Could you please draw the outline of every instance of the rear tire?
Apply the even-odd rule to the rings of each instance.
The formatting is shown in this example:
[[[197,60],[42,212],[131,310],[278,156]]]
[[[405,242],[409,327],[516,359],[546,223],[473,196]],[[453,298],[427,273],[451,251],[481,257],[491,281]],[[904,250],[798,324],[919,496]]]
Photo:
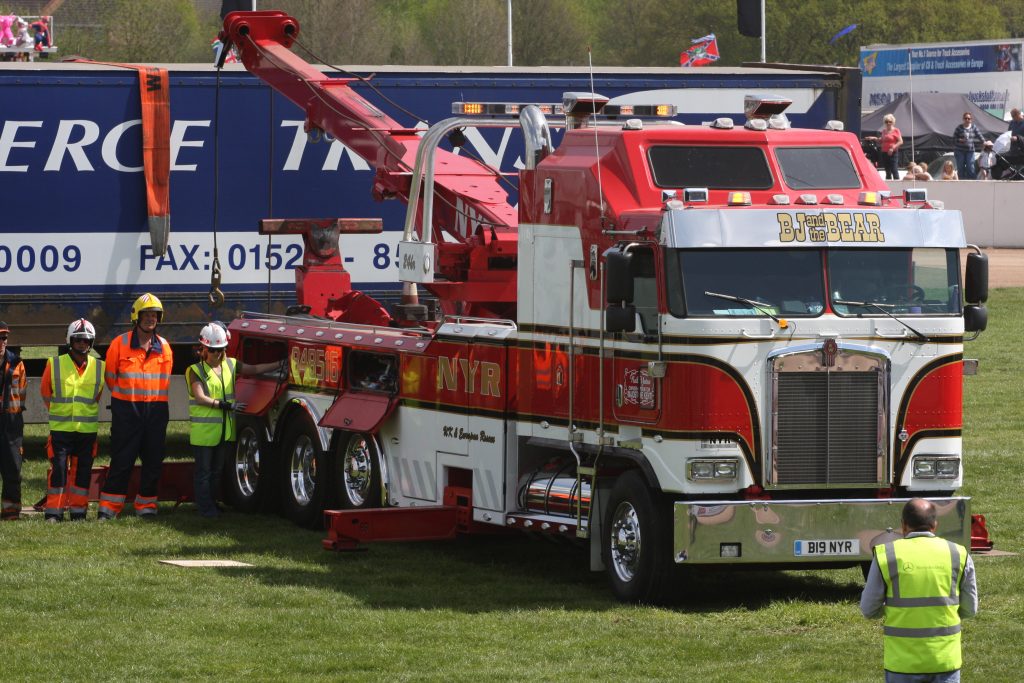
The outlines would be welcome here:
[[[308,416],[303,412],[290,416],[281,441],[281,455],[282,511],[284,516],[300,526],[319,529],[323,523],[323,514],[328,486],[326,481],[327,467],[326,455],[320,447],[319,433]]]
[[[382,506],[382,479],[381,451],[374,436],[366,433],[352,433],[343,438],[334,466],[335,478],[340,506],[344,509],[355,509],[376,508]]]
[[[633,470],[623,474],[616,480],[610,495],[602,528],[602,556],[613,592],[620,600],[638,603],[657,603],[666,599],[673,567],[669,529],[672,518],[657,504],[661,498],[658,493],[650,490],[639,471]]]
[[[226,501],[233,507],[243,512],[250,513],[266,510],[270,503],[272,483],[273,478],[271,474],[272,458],[269,445],[264,437],[265,431],[261,422],[251,418],[239,417],[237,423],[237,439],[234,453],[226,459],[223,485]]]

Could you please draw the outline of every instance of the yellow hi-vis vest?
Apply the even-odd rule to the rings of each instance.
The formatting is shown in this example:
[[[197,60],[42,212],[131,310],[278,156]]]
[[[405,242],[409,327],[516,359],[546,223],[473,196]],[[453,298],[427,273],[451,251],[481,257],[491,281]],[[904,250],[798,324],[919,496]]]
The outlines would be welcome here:
[[[207,396],[216,400],[234,401],[235,359],[225,358],[221,366],[221,376],[216,375],[204,361],[191,365],[186,380],[189,398],[190,432],[190,444],[200,446],[216,446],[222,441],[235,441],[235,422],[233,413],[219,408],[201,406],[197,403],[192,391],[192,376],[199,380]]]
[[[99,420],[98,416],[99,410],[98,398],[103,386],[104,361],[88,356],[84,373],[80,373],[69,353],[48,359],[52,392],[49,408],[49,426],[51,431],[90,433],[97,433]]]
[[[938,537],[920,536],[874,546],[874,551],[886,588],[884,619],[884,668],[899,673],[940,673],[961,669],[961,623],[958,611],[960,599],[959,592],[967,557],[966,548]]]

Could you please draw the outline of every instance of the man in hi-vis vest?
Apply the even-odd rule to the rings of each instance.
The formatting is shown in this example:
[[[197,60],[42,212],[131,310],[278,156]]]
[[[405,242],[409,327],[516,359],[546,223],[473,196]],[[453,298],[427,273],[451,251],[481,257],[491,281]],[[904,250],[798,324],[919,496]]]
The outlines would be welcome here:
[[[40,384],[40,393],[49,413],[50,436],[46,447],[50,463],[45,510],[45,521],[55,523],[63,520],[65,508],[70,508],[70,520],[85,520],[87,511],[92,465],[96,450],[99,415],[99,399],[104,386],[104,361],[90,355],[95,338],[95,327],[87,320],[83,318],[70,323],[67,330],[68,353],[48,359]]]
[[[936,536],[937,512],[934,504],[920,497],[907,501],[902,514],[903,538],[875,546],[866,584],[861,599],[860,610],[866,618],[884,617],[884,666],[886,683],[951,683],[960,681],[961,657],[961,619],[973,616],[979,607],[973,561],[965,548]]]
[[[115,338],[108,349],[106,357],[105,379],[111,395],[111,457],[110,468],[100,496],[98,519],[103,520],[115,519],[124,507],[130,480],[136,459],[142,459],[138,492],[135,497],[134,508],[138,517],[154,517],[157,513],[158,488],[165,452],[166,431],[169,419],[168,397],[173,358],[171,344],[157,333],[158,324],[162,322],[164,311],[160,299],[148,292],[137,299],[131,309],[132,330]]]

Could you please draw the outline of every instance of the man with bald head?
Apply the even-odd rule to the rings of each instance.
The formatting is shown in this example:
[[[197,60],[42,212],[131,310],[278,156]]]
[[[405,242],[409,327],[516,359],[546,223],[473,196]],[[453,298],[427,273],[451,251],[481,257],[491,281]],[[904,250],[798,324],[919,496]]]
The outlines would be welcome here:
[[[920,497],[907,501],[902,513],[903,538],[875,546],[866,584],[861,597],[860,610],[866,618],[883,617],[885,679],[887,683],[955,683],[960,681],[961,657],[961,619],[973,616],[979,607],[973,561],[965,548],[936,536],[938,511],[933,503]]]

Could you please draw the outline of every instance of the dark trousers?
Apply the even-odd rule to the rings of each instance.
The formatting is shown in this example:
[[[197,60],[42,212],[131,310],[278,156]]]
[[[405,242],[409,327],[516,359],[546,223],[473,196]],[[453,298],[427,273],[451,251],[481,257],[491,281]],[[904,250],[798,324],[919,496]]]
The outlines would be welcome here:
[[[899,180],[898,163],[898,150],[894,150],[891,154],[881,153],[884,169],[886,173],[886,180]]]
[[[2,478],[2,490],[0,496],[4,504],[3,509],[4,516],[17,516],[20,511],[21,501],[21,444],[23,436],[22,421],[22,416],[3,412],[0,416],[0,478]]]
[[[133,402],[111,398],[111,464],[102,493],[124,495],[127,491],[132,471],[137,457],[141,459],[141,470],[139,495],[145,497],[156,497],[165,453],[166,436],[169,414],[167,402]]]
[[[51,432],[50,443],[52,451],[50,481],[50,485],[62,487],[73,484],[80,488],[88,489],[91,484],[91,471],[97,435],[92,433],[64,432],[55,430]],[[69,464],[77,460],[74,482],[67,482],[67,476],[69,469]]]
[[[204,446],[192,445],[192,451],[195,459],[194,472],[194,499],[199,512],[204,516],[216,516],[218,512],[215,500],[219,490],[221,474],[227,452],[234,442],[222,442],[216,446]]]

